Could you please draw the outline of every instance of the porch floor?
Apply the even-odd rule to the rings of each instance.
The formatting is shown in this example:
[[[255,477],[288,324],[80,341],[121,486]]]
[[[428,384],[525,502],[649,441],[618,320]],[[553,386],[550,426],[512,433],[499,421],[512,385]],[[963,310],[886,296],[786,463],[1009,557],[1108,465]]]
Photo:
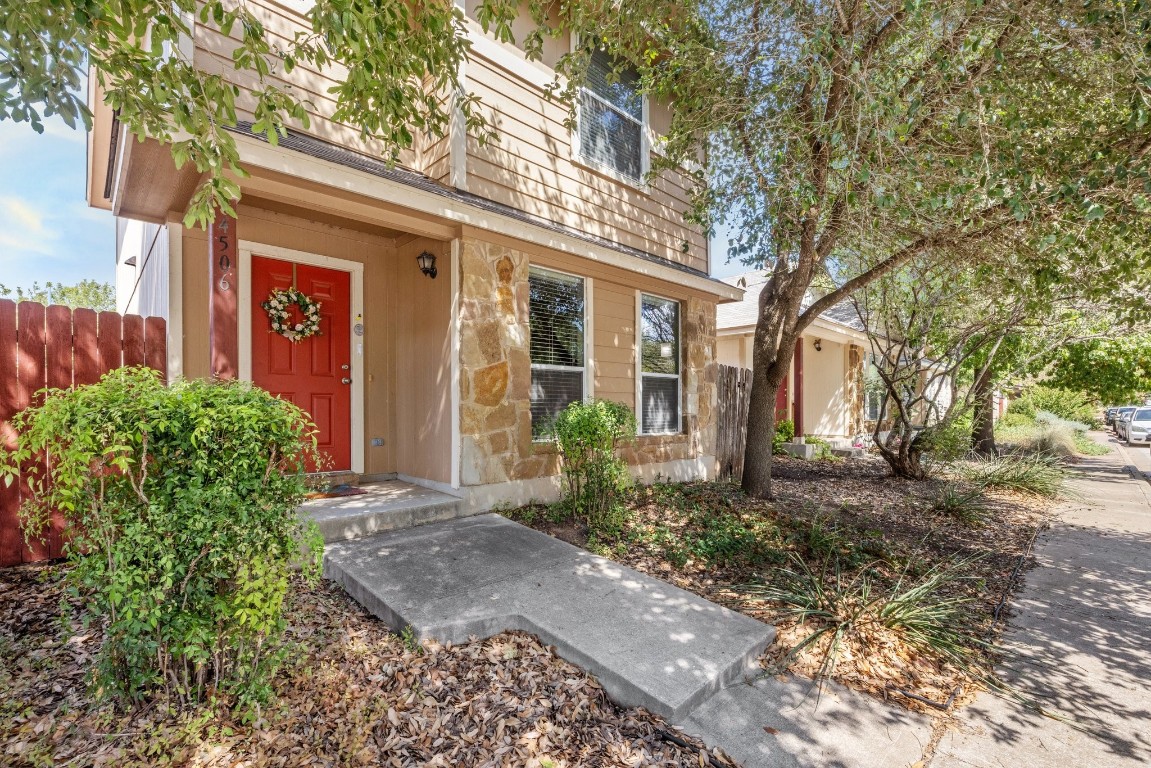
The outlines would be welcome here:
[[[355,495],[308,500],[298,508],[300,515],[315,522],[318,526],[326,543],[349,540],[387,531],[403,529],[428,523],[453,519],[463,514],[463,506],[460,498],[444,493],[398,480],[364,483],[360,488],[363,492]]]

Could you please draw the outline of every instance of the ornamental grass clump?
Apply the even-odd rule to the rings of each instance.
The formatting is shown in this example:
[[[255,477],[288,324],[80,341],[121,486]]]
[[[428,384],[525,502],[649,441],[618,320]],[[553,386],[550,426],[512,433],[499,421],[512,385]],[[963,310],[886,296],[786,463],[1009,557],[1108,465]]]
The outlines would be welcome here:
[[[634,438],[636,431],[636,420],[631,408],[621,403],[603,400],[589,402],[575,401],[568,405],[555,419],[553,430],[560,455],[567,494],[565,500],[572,513],[583,520],[592,534],[611,536],[617,535],[624,521],[619,497],[631,482],[626,462],[618,456],[618,447]]]
[[[1003,490],[1051,498],[1059,496],[1067,473],[1057,457],[1043,453],[1024,454],[1011,454],[985,459],[975,459],[958,465],[960,473],[966,481],[982,488]]]
[[[213,699],[245,707],[265,700],[282,655],[283,607],[293,565],[301,564],[308,578],[318,578],[322,544],[314,525],[302,526],[294,511],[305,495],[305,466],[316,455],[312,427],[302,410],[248,384],[179,381],[167,387],[155,371],[138,368],[113,371],[96,384],[65,391],[49,390],[43,404],[25,411],[14,419],[19,438],[17,450],[1,458],[8,483],[22,461],[35,496],[21,510],[27,537],[41,536],[50,514],[62,513],[67,526],[70,589],[81,600],[85,623],[103,634],[93,684],[101,694],[137,703],[158,691],[180,706]],[[30,461],[46,454],[48,463]]]
[[[819,662],[814,676],[818,683],[832,678],[841,656],[850,648],[860,652],[897,642],[913,651],[941,661],[970,674],[978,674],[978,653],[985,645],[969,628],[973,599],[950,588],[955,582],[963,580],[972,560],[961,560],[934,567],[917,580],[903,576],[888,588],[879,587],[869,567],[849,576],[837,561],[813,567],[793,553],[790,566],[778,569],[770,582],[747,586],[744,593],[755,600],[779,604],[778,618],[795,622],[801,630],[799,640],[776,665],[781,671],[791,667],[806,650],[818,654]]]

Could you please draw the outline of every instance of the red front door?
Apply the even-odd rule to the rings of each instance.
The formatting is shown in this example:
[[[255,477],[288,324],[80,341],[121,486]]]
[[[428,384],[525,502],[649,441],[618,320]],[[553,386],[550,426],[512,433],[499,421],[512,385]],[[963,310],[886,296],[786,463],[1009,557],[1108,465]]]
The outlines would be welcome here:
[[[252,255],[251,275],[252,295],[252,376],[254,384],[295,404],[308,413],[318,429],[317,441],[325,463],[309,470],[351,470],[351,388],[350,321],[351,307],[350,273]],[[320,303],[320,333],[294,343],[271,329],[268,317],[261,305],[273,290],[294,286],[313,301]]]

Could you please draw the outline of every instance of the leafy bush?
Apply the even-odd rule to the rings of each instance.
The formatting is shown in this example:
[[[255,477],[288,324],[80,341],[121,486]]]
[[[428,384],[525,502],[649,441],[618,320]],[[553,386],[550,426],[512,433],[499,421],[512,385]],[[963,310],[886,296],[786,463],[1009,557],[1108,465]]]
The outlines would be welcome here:
[[[621,403],[603,400],[589,402],[575,401],[568,405],[556,418],[553,429],[562,461],[562,468],[567,489],[566,502],[574,514],[583,519],[593,535],[617,535],[622,524],[619,496],[631,483],[627,465],[616,453],[620,445],[634,438],[636,431],[636,422],[633,410]]]
[[[1009,404],[1007,412],[1023,415],[1034,419],[1040,411],[1046,411],[1061,418],[1096,426],[1098,418],[1097,409],[1084,393],[1058,388],[1037,385],[1028,388],[1021,396]]]
[[[1033,416],[1026,415],[1017,411],[1012,411],[1009,409],[996,423],[996,429],[1002,428],[1007,429],[1034,426],[1036,422]]]
[[[1047,497],[1055,497],[1060,494],[1066,473],[1055,456],[1041,453],[1012,454],[986,459],[976,459],[959,465],[961,475],[969,482],[979,487],[1007,490]]]
[[[103,639],[94,681],[100,691],[137,701],[160,688],[178,702],[191,703],[218,694],[244,706],[264,699],[281,656],[283,608],[292,566],[303,558],[306,574],[316,579],[323,547],[314,525],[304,529],[294,512],[305,493],[304,462],[315,453],[314,443],[303,440],[311,428],[300,409],[247,384],[180,381],[168,387],[149,369],[122,369],[108,374],[98,383],[68,391],[50,390],[43,404],[17,415],[18,449],[5,462],[9,482],[18,463],[45,452],[52,457],[46,472],[42,463],[30,480],[37,495],[23,509],[27,535],[37,535],[53,509],[63,513],[71,538],[65,552],[74,565],[68,576],[72,590],[82,598],[88,620],[101,628]]]
[[[972,421],[970,413],[951,418],[941,423],[937,423],[925,428],[918,439],[921,450],[935,461],[950,462],[964,457],[971,449]]]
[[[785,453],[783,445],[793,440],[795,436],[795,426],[792,420],[784,419],[777,422],[773,439],[773,454],[779,455]]]
[[[913,580],[902,578],[886,592],[876,592],[868,568],[853,577],[846,576],[837,561],[814,570],[800,557],[793,554],[791,567],[780,568],[770,583],[750,585],[744,591],[754,599],[777,603],[782,606],[782,617],[811,627],[811,631],[790,650],[778,666],[787,669],[801,652],[809,648],[823,654],[816,678],[821,681],[831,677],[845,646],[850,643],[861,648],[876,647],[885,643],[876,641],[885,633],[912,648],[967,670],[974,666],[975,648],[979,642],[968,629],[971,598],[946,596],[946,586],[961,579],[971,561],[961,561],[933,568],[920,578]]]

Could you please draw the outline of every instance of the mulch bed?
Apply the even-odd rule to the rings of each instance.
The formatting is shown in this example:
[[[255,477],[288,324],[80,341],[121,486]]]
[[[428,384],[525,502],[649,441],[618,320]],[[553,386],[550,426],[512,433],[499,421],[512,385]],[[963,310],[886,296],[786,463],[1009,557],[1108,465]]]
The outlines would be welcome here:
[[[62,565],[0,569],[0,764],[7,766],[304,766],[523,766],[547,768],[570,766],[665,766],[736,765],[646,711],[614,707],[592,676],[559,658],[529,635],[515,632],[464,645],[407,645],[328,582],[312,589],[298,584],[287,612],[291,652],[275,684],[275,697],[252,724],[241,722],[223,708],[173,712],[159,699],[127,711],[93,701],[85,682],[98,650],[99,632],[81,629],[74,602],[64,601],[67,622],[60,619]]]
[[[744,588],[747,584],[771,579],[772,569],[786,565],[792,552],[817,570],[837,561],[846,578],[866,569],[875,576],[877,586],[890,586],[899,579],[920,577],[934,566],[977,556],[965,569],[969,578],[949,588],[973,598],[970,629],[987,641],[996,640],[1010,609],[999,605],[1010,589],[1018,591],[1017,567],[1038,529],[1045,525],[1052,504],[1048,501],[1006,493],[986,492],[987,518],[974,526],[932,511],[946,480],[908,481],[891,478],[882,459],[870,457],[843,461],[807,461],[778,456],[773,463],[774,502],[750,500],[732,483],[696,483],[638,488],[627,504],[631,515],[626,532],[618,542],[592,542],[598,553],[723,605],[777,626],[779,637],[764,659],[768,668],[780,660],[806,633],[789,621],[781,621],[778,607],[755,600]],[[961,685],[958,702],[970,701],[980,686],[956,669],[912,651],[890,636],[870,636],[866,645],[847,646],[832,678],[853,688],[896,701],[916,711],[936,711],[899,690],[942,703]],[[746,558],[670,557],[652,531],[662,530],[665,538],[698,535],[701,516],[728,515],[763,532],[764,550]],[[531,526],[581,546],[587,546],[587,530],[570,521],[556,522],[539,508],[526,516]],[[792,671],[814,677],[823,657],[806,651],[791,666]],[[990,672],[996,654],[982,653],[982,667]]]

